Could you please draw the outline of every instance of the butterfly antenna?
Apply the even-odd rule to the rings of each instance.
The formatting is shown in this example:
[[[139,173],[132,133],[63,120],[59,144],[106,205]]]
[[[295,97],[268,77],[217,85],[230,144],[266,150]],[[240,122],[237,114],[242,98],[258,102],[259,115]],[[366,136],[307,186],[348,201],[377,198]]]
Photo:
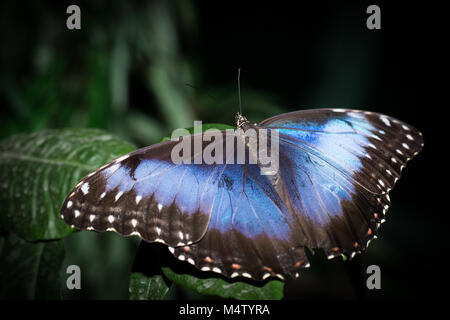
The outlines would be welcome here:
[[[239,102],[240,114],[242,114],[242,107],[241,100],[240,83],[240,78],[241,68],[238,68],[238,80],[237,78],[238,86],[238,94]]]

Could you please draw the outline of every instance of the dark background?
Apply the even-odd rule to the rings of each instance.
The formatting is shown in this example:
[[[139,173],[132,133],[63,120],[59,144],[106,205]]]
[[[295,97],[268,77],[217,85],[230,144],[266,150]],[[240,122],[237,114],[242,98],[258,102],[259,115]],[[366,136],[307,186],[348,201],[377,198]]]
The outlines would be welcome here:
[[[382,226],[378,240],[373,241],[368,251],[346,265],[337,259],[328,262],[319,254],[316,263],[297,282],[287,280],[285,298],[423,298],[440,297],[440,290],[447,287],[447,265],[448,209],[440,206],[446,198],[440,185],[447,175],[447,136],[444,111],[449,106],[440,100],[448,83],[443,45],[449,39],[444,27],[443,8],[429,2],[417,4],[407,2],[359,1],[311,1],[293,4],[288,2],[269,2],[154,1],[144,2],[114,1],[24,1],[3,1],[0,7],[1,52],[0,99],[1,106],[0,139],[19,132],[30,132],[47,128],[94,127],[110,131],[140,146],[155,143],[178,127],[191,127],[195,118],[210,122],[231,124],[238,108],[236,76],[238,67],[242,68],[241,87],[244,114],[255,122],[280,113],[295,110],[324,107],[342,107],[376,111],[398,118],[420,129],[425,137],[425,148],[409,165],[391,195],[392,202],[387,223]],[[382,290],[371,292],[364,288],[365,270],[371,264],[379,265],[382,272]],[[66,7],[74,2],[81,7],[82,30],[66,29]],[[366,9],[372,3],[381,7],[382,30],[366,29]],[[101,289],[91,289],[84,298],[120,298],[123,291],[103,293]],[[131,253],[123,253],[123,259],[130,259]]]

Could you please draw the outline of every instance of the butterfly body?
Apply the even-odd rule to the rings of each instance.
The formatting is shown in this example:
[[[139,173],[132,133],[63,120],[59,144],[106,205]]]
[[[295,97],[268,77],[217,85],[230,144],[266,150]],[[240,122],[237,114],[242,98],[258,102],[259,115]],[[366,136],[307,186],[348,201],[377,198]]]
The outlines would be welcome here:
[[[258,124],[252,124],[239,113],[236,118],[237,127],[245,132],[249,130],[277,132],[279,149],[276,154],[279,159],[278,169],[263,175],[261,162],[249,163],[249,156],[253,151],[249,145],[245,145],[245,163],[223,161],[211,164],[174,164],[171,160],[171,151],[178,141],[168,141],[138,150],[113,161],[82,179],[64,202],[61,212],[66,222],[78,228],[100,231],[115,231],[124,235],[137,235],[147,241],[165,243],[178,259],[192,264],[201,270],[217,272],[230,277],[241,276],[261,280],[275,276],[283,278],[285,274],[298,275],[298,270],[309,265],[304,249],[323,248],[329,258],[344,254],[351,256],[367,247],[369,241],[374,238],[390,204],[389,192],[397,181],[407,161],[420,151],[423,145],[422,134],[411,126],[393,118],[376,113],[354,110],[332,109],[318,109],[288,113],[270,118]],[[222,131],[221,147],[228,143],[236,147],[239,139]],[[219,142],[203,141],[202,147]],[[238,157],[234,151],[234,161]]]

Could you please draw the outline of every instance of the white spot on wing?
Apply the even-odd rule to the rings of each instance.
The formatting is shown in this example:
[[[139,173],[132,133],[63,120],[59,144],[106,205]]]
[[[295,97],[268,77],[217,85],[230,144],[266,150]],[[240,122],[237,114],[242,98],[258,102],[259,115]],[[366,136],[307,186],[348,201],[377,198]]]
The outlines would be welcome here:
[[[402,145],[405,149],[409,150],[410,149],[408,145],[406,143],[402,143]]]
[[[72,205],[73,204],[72,201],[68,201],[67,204],[67,208],[70,208]]]
[[[79,210],[75,210],[74,213],[75,218],[78,218],[76,217],[80,216],[80,214],[81,214]]]
[[[117,193],[115,197],[115,201],[116,201],[123,195],[123,191],[121,191]]]
[[[81,189],[83,193],[84,194],[86,195],[89,191],[89,184],[90,183],[86,182],[81,186]]]
[[[143,196],[139,195],[138,196],[137,195],[135,199],[136,203],[137,204],[141,201],[142,197]]]
[[[414,138],[409,134],[407,134],[406,137],[410,140],[414,140]]]
[[[113,215],[109,215],[108,217],[108,221],[109,223],[113,223],[115,221],[115,217]]]
[[[390,121],[385,117],[381,116],[380,119],[384,124],[390,127],[391,125]]]
[[[132,226],[135,228],[136,227],[138,222],[137,221],[136,219],[132,219],[131,222]]]
[[[179,237],[182,241],[184,237],[182,232],[180,231],[178,234]]]
[[[383,140],[381,138],[376,135],[371,135],[371,137],[380,141]]]
[[[162,204],[159,203],[157,206],[157,207],[160,212],[163,206],[162,205]]]
[[[264,280],[272,275],[269,273],[265,273],[262,277],[263,281]]]
[[[104,198],[106,194],[106,192],[104,192],[100,195],[100,199]]]
[[[90,222],[93,222],[94,218],[95,220],[95,215],[93,214],[92,213],[89,217]]]

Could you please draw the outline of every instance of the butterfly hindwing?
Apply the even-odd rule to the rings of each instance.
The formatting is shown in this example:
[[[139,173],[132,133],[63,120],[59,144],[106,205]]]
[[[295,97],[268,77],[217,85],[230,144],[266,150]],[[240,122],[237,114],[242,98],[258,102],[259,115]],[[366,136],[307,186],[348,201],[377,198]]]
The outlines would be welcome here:
[[[281,278],[287,273],[294,275],[295,269],[302,265],[307,265],[307,259],[302,246],[305,240],[298,236],[296,224],[293,217],[267,177],[261,174],[258,165],[236,165],[230,164],[224,166],[223,174],[220,178],[218,193],[215,200],[208,231],[200,242],[188,247],[169,248],[178,259],[186,260],[204,271],[213,271],[231,277],[240,276],[262,280],[272,276],[277,276]]]

